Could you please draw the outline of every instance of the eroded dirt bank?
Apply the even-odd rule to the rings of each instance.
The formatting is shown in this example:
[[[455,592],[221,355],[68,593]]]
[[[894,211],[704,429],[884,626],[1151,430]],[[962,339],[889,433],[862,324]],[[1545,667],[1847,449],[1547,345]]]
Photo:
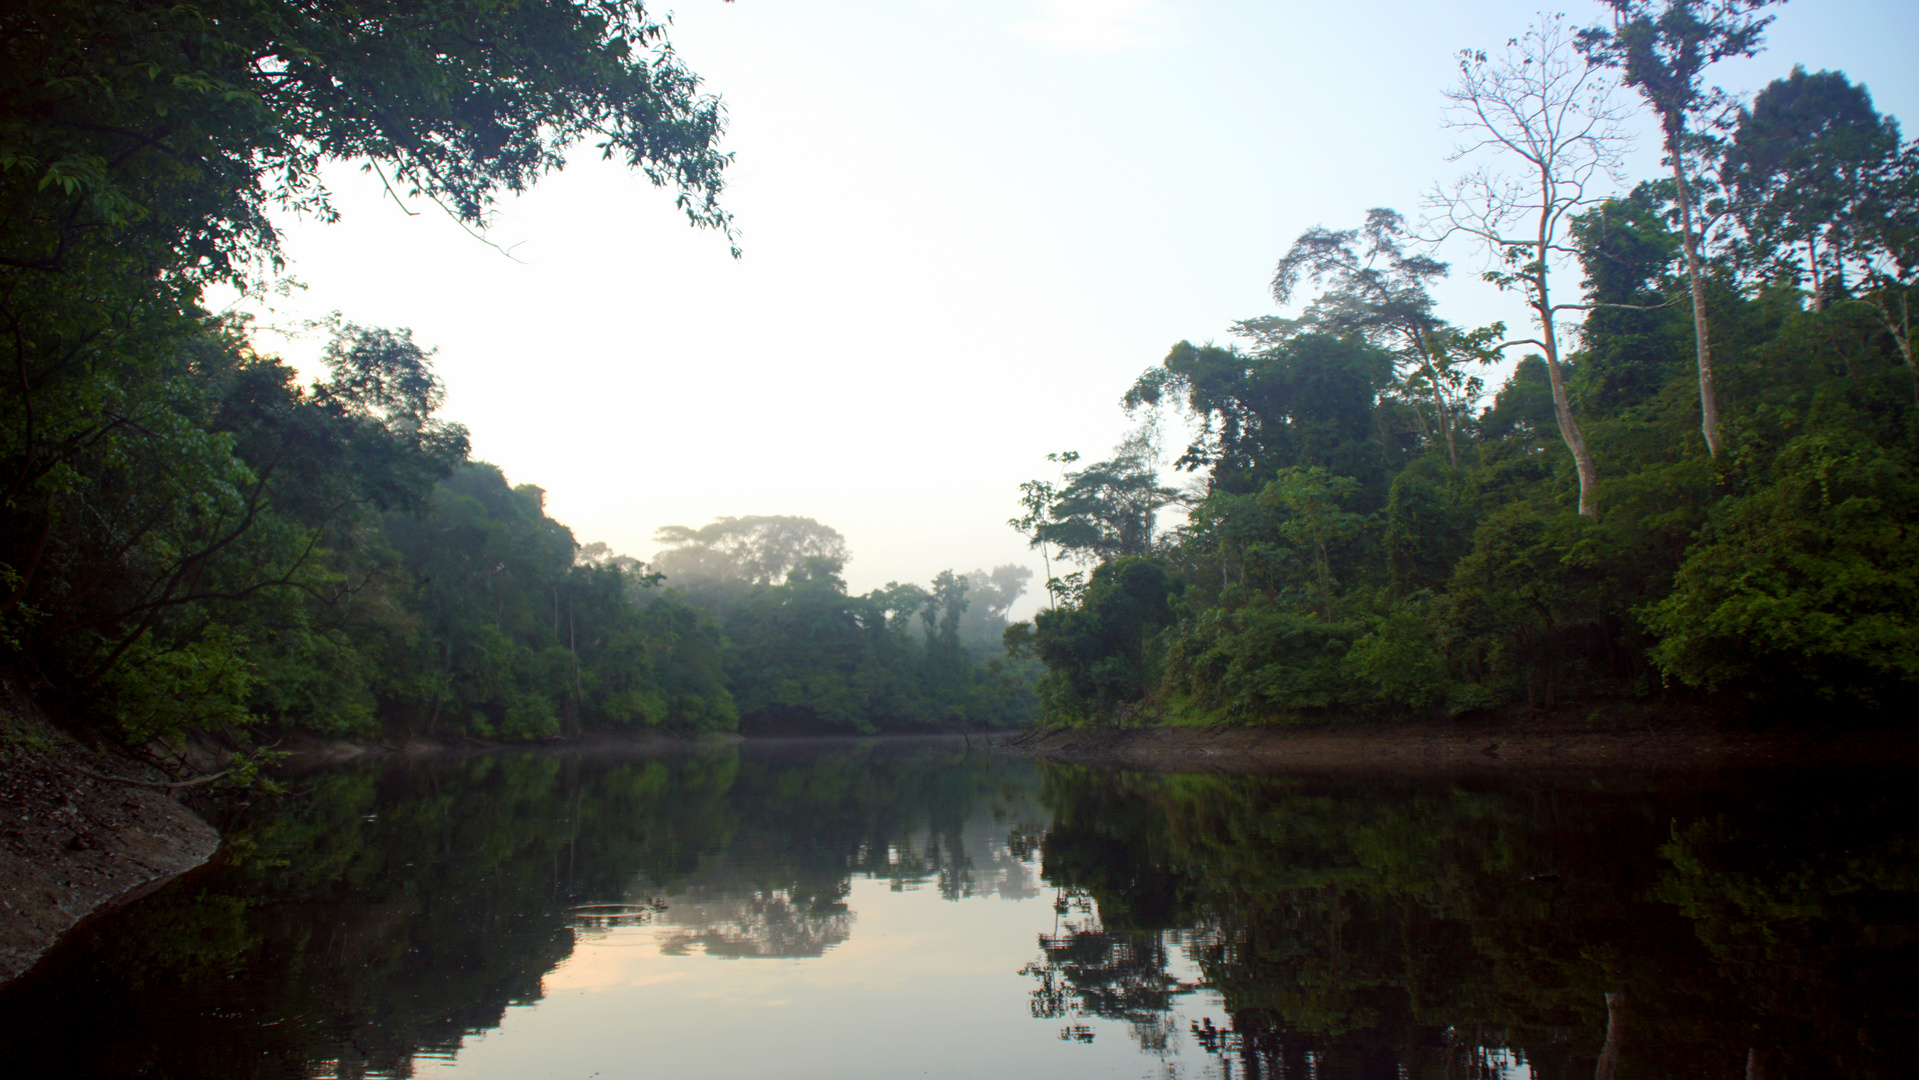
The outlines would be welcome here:
[[[1593,717],[1579,714],[1487,720],[1406,723],[1197,728],[1052,729],[1003,739],[997,745],[1051,760],[1158,771],[1194,771],[1256,774],[1304,771],[1379,772],[1464,772],[1612,768],[1700,771],[1720,768],[1806,765],[1919,766],[1919,739],[1888,732],[1823,735],[1797,730],[1742,730],[1664,719],[1626,709],[1622,715]]]
[[[168,781],[157,770],[114,752],[88,748],[45,721],[30,704],[9,691],[0,704],[0,864],[0,982],[24,972],[60,936],[82,918],[113,904],[127,902],[175,875],[205,862],[219,846],[218,832],[179,800],[175,789],[157,786]]]
[[[46,719],[28,697],[0,681],[0,983],[23,973],[64,933],[86,916],[138,898],[172,877],[207,861],[219,846],[218,832],[181,801],[181,793],[157,770],[115,750],[86,747]],[[444,741],[419,736],[390,740],[355,740],[294,733],[274,744],[286,768],[296,770],[367,758],[491,752],[509,747],[475,740]],[[697,743],[668,736],[603,737],[536,744],[546,749],[665,749],[690,747]],[[235,748],[202,738],[189,741],[183,752],[191,768],[210,773]]]

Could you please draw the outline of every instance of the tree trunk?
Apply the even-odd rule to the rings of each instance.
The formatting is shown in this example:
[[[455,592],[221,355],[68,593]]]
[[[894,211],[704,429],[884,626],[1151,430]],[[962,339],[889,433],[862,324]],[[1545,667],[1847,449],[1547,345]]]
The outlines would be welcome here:
[[[1437,419],[1442,424],[1451,468],[1457,469],[1459,465],[1451,404],[1441,387],[1438,359],[1433,355],[1429,336],[1422,332],[1417,332],[1414,343],[1416,353],[1424,363],[1431,382],[1431,393]]]
[[[1667,147],[1672,162],[1681,212],[1682,238],[1688,273],[1695,328],[1697,360],[1702,414],[1702,430],[1709,454],[1716,456],[1719,443],[1719,420],[1712,373],[1708,326],[1703,285],[1692,215],[1692,202],[1675,134],[1668,132]]]
[[[1563,372],[1556,356],[1550,354],[1547,359],[1551,387],[1556,416],[1562,436],[1574,458],[1579,481],[1578,513],[1584,516],[1596,516],[1594,493],[1597,481],[1596,466],[1573,417],[1564,385]]]
[[[1545,242],[1542,235],[1540,268],[1534,278],[1537,301],[1535,305],[1542,329],[1541,342],[1545,351],[1556,418],[1564,441],[1573,455],[1579,480],[1578,513],[1583,516],[1596,517],[1595,492],[1597,481],[1596,467],[1573,415],[1565,388],[1562,368],[1559,361],[1556,333],[1552,319],[1552,309],[1544,267]]]
[[[1915,407],[1919,409],[1919,367],[1915,367],[1911,344],[1911,314],[1909,298],[1902,293],[1900,300],[1900,318],[1896,322],[1890,318],[1888,313],[1884,321],[1891,333],[1908,370],[1909,377],[1912,381]]]
[[[1434,437],[1434,433],[1424,413],[1416,396],[1409,395],[1406,400],[1418,426],[1419,430],[1418,434],[1422,439],[1431,441]],[[1389,444],[1389,440],[1382,423],[1382,444]]]
[[[1825,311],[1825,294],[1818,267],[1816,250],[1813,241],[1809,239],[1806,244],[1809,274],[1812,285],[1812,306],[1815,311]]]
[[[1457,469],[1459,464],[1451,411],[1442,396],[1438,382],[1436,366],[1429,361],[1429,369],[1432,373],[1432,395],[1436,414],[1442,426],[1451,467]]]
[[[1619,1056],[1623,1017],[1620,1013],[1623,997],[1623,992],[1609,992],[1604,995],[1607,1012],[1607,1032],[1602,1052],[1595,1069],[1595,1080],[1614,1080]]]
[[[1441,426],[1448,452],[1449,463],[1453,469],[1459,468],[1452,409],[1440,386],[1438,363],[1432,352],[1426,333],[1418,326],[1403,326],[1400,331],[1408,340],[1414,354],[1424,366],[1424,372],[1431,380],[1431,400],[1435,410],[1435,422]],[[1424,428],[1425,422],[1415,398],[1408,398],[1414,413]],[[1432,437],[1431,432],[1421,432],[1428,438]]]

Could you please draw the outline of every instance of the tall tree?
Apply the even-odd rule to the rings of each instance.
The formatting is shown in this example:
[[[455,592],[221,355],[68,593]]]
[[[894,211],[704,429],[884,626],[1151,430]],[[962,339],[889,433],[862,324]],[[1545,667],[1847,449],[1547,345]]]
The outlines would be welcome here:
[[[1303,279],[1330,286],[1298,319],[1259,319],[1240,323],[1242,331],[1269,345],[1297,333],[1319,332],[1337,336],[1356,335],[1395,353],[1399,379],[1415,402],[1422,391],[1429,397],[1434,415],[1433,423],[1454,467],[1459,463],[1456,434],[1460,381],[1451,377],[1451,357],[1440,341],[1448,325],[1434,314],[1429,284],[1447,275],[1447,264],[1407,248],[1414,239],[1399,212],[1385,208],[1370,209],[1363,227],[1336,231],[1318,225],[1301,234],[1277,265],[1270,290],[1277,304],[1289,304]]]
[[[979,569],[967,574],[969,604],[962,619],[960,633],[962,641],[970,647],[996,652],[1000,649],[1009,611],[1024,592],[1033,574],[1028,567],[1012,564],[1005,564],[993,568],[991,572]]]
[[[1848,231],[1847,259],[1862,270],[1862,286],[1858,300],[1873,307],[1882,325],[1895,342],[1911,379],[1915,406],[1919,406],[1919,366],[1915,366],[1912,343],[1913,305],[1919,297],[1919,140],[1882,160],[1867,181],[1867,191],[1854,227]]]
[[[1159,367],[1146,370],[1121,400],[1128,412],[1170,404],[1200,423],[1195,438],[1175,464],[1182,469],[1207,471],[1208,491],[1248,494],[1259,491],[1276,470],[1293,465],[1316,465],[1359,479],[1381,499],[1385,495],[1385,466],[1374,414],[1381,390],[1391,384],[1393,356],[1362,341],[1319,334],[1291,336],[1253,354],[1213,345],[1176,344]]]
[[[1682,239],[1693,309],[1703,433],[1709,452],[1716,456],[1720,440],[1718,411],[1713,381],[1709,331],[1692,184],[1686,161],[1694,140],[1691,118],[1721,96],[1703,86],[1704,68],[1724,58],[1756,56],[1771,17],[1754,14],[1778,0],[1604,0],[1614,13],[1614,27],[1590,27],[1579,32],[1576,45],[1592,64],[1620,70],[1624,84],[1637,88],[1658,118],[1680,208]]]
[[[1748,108],[1743,108],[1721,171],[1757,262],[1802,267],[1809,280],[1815,308],[1823,309],[1832,293],[1843,288],[1844,261],[1879,167],[1900,148],[1898,122],[1878,114],[1866,89],[1850,82],[1842,72],[1809,72],[1796,65],[1790,75],[1763,88]]]
[[[1913,366],[1910,310],[1919,275],[1919,144],[1901,147],[1898,122],[1877,112],[1867,91],[1837,72],[1813,73],[1796,66],[1789,77],[1769,84],[1741,114],[1725,170],[1755,255],[1770,263],[1806,267],[1816,309],[1837,301],[1868,305],[1895,344],[1913,382],[1915,404],[1919,404],[1919,370]],[[1857,289],[1847,288],[1846,275],[1854,276]]]
[[[722,517],[698,529],[675,525],[658,529],[656,539],[666,546],[655,556],[654,565],[674,585],[700,580],[756,586],[777,585],[812,559],[823,558],[842,565],[850,558],[842,534],[810,518],[775,515],[757,515],[744,517]]]
[[[1616,177],[1625,138],[1607,79],[1574,58],[1562,16],[1548,16],[1497,53],[1466,49],[1459,54],[1459,82],[1447,92],[1449,125],[1470,137],[1455,153],[1454,160],[1485,155],[1517,160],[1513,173],[1480,164],[1447,189],[1435,188],[1428,200],[1430,239],[1437,241],[1458,234],[1476,239],[1504,268],[1488,271],[1488,280],[1523,293],[1540,336],[1506,342],[1501,346],[1536,345],[1546,358],[1559,430],[1575,461],[1579,482],[1579,513],[1593,516],[1597,471],[1566,394],[1558,324],[1561,312],[1589,309],[1591,305],[1556,301],[1552,289],[1554,266],[1573,252],[1568,236],[1575,215],[1602,201],[1597,186]]]
[[[1151,555],[1155,548],[1157,512],[1175,499],[1176,492],[1159,484],[1156,453],[1142,433],[1136,433],[1115,449],[1113,458],[1065,471],[1058,487],[1037,480],[1021,487],[1029,506],[1028,516],[1008,523],[1028,536],[1031,546],[1054,549],[1067,558],[1083,563],[1098,563],[1121,557]],[[1067,466],[1079,462],[1078,452],[1049,455],[1049,459]]]

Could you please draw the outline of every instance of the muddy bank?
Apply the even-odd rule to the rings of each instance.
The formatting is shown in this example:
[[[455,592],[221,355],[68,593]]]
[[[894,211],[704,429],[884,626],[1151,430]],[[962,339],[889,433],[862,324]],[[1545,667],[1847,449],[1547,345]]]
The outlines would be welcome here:
[[[1369,772],[1496,772],[1564,769],[1634,769],[1696,771],[1744,767],[1837,765],[1919,767],[1919,740],[1888,732],[1821,735],[1800,731],[1751,731],[1658,719],[1629,710],[1617,716],[1569,715],[1470,721],[1209,728],[1052,729],[1001,740],[996,745],[1050,760],[1157,771],[1193,771],[1256,774],[1308,771]]]
[[[0,982],[26,971],[56,939],[86,915],[134,898],[177,874],[206,862],[219,845],[217,832],[182,802],[161,772],[116,752],[86,747],[46,721],[33,706],[9,689],[0,702]]]
[[[589,734],[573,738],[526,742],[504,743],[470,738],[444,739],[418,735],[386,740],[352,739],[293,732],[272,745],[288,769],[299,770],[350,761],[391,757],[424,757],[451,754],[538,750],[610,750],[659,751],[734,744],[745,740],[739,735],[711,735],[689,738],[653,733],[625,735]]]

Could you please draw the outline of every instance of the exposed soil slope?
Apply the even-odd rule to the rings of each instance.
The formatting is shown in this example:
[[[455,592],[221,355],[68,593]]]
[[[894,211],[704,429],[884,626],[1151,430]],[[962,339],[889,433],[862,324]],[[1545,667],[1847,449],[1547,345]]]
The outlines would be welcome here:
[[[127,901],[159,883],[210,858],[220,842],[216,831],[166,788],[100,778],[119,777],[153,784],[167,780],[158,771],[117,753],[86,748],[41,718],[28,700],[8,689],[0,699],[0,982],[24,972],[63,933],[82,918],[110,904]]]

